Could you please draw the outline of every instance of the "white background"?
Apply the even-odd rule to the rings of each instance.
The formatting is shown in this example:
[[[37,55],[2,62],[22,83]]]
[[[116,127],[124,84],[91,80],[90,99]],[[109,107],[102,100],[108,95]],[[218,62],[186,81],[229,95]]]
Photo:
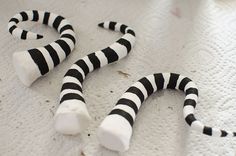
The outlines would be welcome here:
[[[149,74],[161,72],[175,72],[188,76],[196,82],[199,88],[200,100],[196,110],[196,116],[205,123],[229,130],[236,130],[236,14],[236,0],[230,0],[123,0],[101,0],[97,1],[73,0],[64,1],[50,0],[1,0],[0,9],[0,141],[0,156],[80,156],[81,149],[85,156],[103,156],[119,155],[100,147],[96,137],[96,130],[103,119],[126,89],[138,79]],[[227,139],[209,137],[190,130],[183,119],[182,111],[184,94],[176,91],[165,91],[153,94],[145,103],[140,111],[134,127],[134,133],[129,151],[120,155],[125,156],[197,156],[201,155],[214,156],[235,156],[236,148],[236,140],[232,138]],[[63,136],[55,132],[53,128],[53,115],[58,105],[59,93],[63,76],[69,67],[79,58],[97,50],[102,49],[121,37],[120,33],[108,31],[97,27],[98,22],[111,20],[124,23],[132,27],[136,31],[137,41],[129,56],[118,62],[95,71],[86,78],[83,88],[87,105],[93,119],[89,127],[82,135],[74,137],[70,136]],[[15,13],[30,9],[37,9],[50,11],[66,17],[72,24],[77,34],[78,41],[75,50],[65,61],[44,77],[36,81],[30,88],[26,88],[19,80],[13,68],[12,61],[12,56],[14,52],[44,45],[58,38],[58,34],[54,29],[38,23],[28,22],[20,23],[19,26],[45,35],[43,40],[23,41],[12,37],[7,30],[7,22]],[[129,73],[128,77],[123,76],[119,71]]]

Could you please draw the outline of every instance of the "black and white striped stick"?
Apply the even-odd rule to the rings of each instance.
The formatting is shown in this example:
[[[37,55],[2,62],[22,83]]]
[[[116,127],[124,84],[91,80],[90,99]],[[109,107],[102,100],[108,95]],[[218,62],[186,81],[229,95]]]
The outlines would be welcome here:
[[[156,91],[164,89],[177,89],[185,92],[186,96],[184,102],[183,112],[185,120],[189,126],[193,129],[201,133],[212,136],[226,137],[227,136],[236,136],[236,133],[235,133],[206,126],[201,122],[195,118],[194,113],[198,98],[198,91],[197,87],[193,81],[186,77],[178,74],[170,73],[159,73],[144,77],[132,85],[122,96],[118,101],[116,105],[109,114],[103,121],[100,126],[98,132],[98,137],[101,144],[109,149],[122,152],[128,150],[133,129],[133,125],[137,114],[144,100]]]
[[[97,51],[86,56],[80,59],[74,63],[64,76],[63,83],[60,95],[60,105],[55,115],[55,130],[63,134],[75,134],[79,133],[85,129],[88,125],[90,120],[90,116],[87,110],[85,102],[82,91],[82,84],[87,74],[92,71],[103,66],[117,61],[121,59],[126,56],[134,45],[135,41],[135,34],[133,30],[129,27],[125,25],[120,23],[107,21],[98,25],[101,27],[116,31],[119,31],[125,34],[118,40],[114,43],[108,47],[102,50]]]
[[[29,31],[23,30],[15,26],[21,21],[35,21],[52,27],[56,29],[60,34],[60,38],[57,40],[45,46],[31,49],[25,51],[17,52],[13,54],[13,62],[16,72],[20,79],[26,86],[30,86],[36,79],[43,75],[47,73],[65,59],[71,52],[74,49],[76,41],[75,34],[72,25],[63,17],[59,15],[50,12],[33,10],[31,11],[23,11],[16,15],[11,18],[8,24],[8,29],[11,34],[16,37],[22,39],[39,39],[44,36]]]

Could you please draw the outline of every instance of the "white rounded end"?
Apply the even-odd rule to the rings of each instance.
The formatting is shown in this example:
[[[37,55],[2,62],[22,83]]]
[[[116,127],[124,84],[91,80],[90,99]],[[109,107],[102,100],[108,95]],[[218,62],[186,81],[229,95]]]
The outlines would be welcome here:
[[[132,134],[132,128],[128,121],[124,118],[122,116],[116,115],[110,115],[106,117],[101,124],[98,130],[98,139],[101,145],[111,150],[122,152],[127,151],[129,148],[130,141]]]
[[[42,75],[41,74],[37,66],[34,62],[31,57],[27,51],[23,51],[21,52],[17,52],[13,54],[13,64],[16,72],[20,80],[21,80],[24,85],[29,86],[38,78]]]
[[[54,126],[56,131],[63,134],[68,135],[75,135],[80,133],[86,129],[89,125],[91,118],[84,103],[80,102],[82,101],[74,100],[67,100],[69,101],[64,101],[59,107],[55,115],[54,122]]]

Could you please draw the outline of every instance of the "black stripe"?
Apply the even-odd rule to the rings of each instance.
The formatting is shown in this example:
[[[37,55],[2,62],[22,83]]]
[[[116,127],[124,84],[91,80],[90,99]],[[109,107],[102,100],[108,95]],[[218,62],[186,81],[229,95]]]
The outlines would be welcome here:
[[[109,114],[110,115],[115,114],[119,115],[123,117],[130,123],[131,127],[132,127],[134,122],[132,116],[128,113],[120,109],[116,109],[112,110]]]
[[[128,26],[127,26],[123,24],[120,26],[120,31],[125,34],[125,31]]]
[[[184,90],[185,86],[191,81],[192,81],[192,80],[186,77],[183,79],[182,80],[179,85],[179,90],[185,91]]]
[[[79,90],[82,94],[82,89],[78,84],[71,82],[66,82],[68,83],[63,83],[61,90],[62,91],[66,89],[70,89]]]
[[[68,29],[71,29],[73,32],[73,27],[70,25],[68,24],[64,26],[60,29],[59,33],[60,31],[60,34],[64,31]]]
[[[100,61],[96,55],[94,54],[96,53],[92,53],[88,55],[87,55],[90,61],[93,65],[94,70],[95,69],[100,68]]]
[[[135,94],[139,97],[140,101],[143,102],[144,100],[144,96],[142,92],[139,88],[133,86],[129,88],[126,92],[129,92]]]
[[[194,88],[191,88],[187,89],[185,93],[186,95],[186,96],[190,94],[194,94],[198,96],[198,89]]]
[[[225,130],[221,130],[221,137],[226,137],[228,134]]]
[[[38,21],[39,19],[39,15],[37,10],[33,10],[33,17],[32,21]]]
[[[135,32],[132,30],[130,29],[126,32],[128,33],[134,36],[135,36]]]
[[[54,65],[54,67],[58,65],[60,62],[60,61],[59,57],[55,49],[49,44],[45,46],[46,51],[47,50],[51,57],[53,61]]]
[[[150,96],[154,91],[153,87],[149,80],[145,77],[139,80],[139,82],[141,82],[145,88],[147,92],[148,96]]]
[[[11,22],[15,22],[16,24],[20,22],[19,21],[17,18],[12,18],[8,21]]]
[[[192,123],[192,122],[196,121],[196,119],[194,115],[192,114],[187,115],[185,118],[186,123],[187,122],[190,127]]]
[[[108,62],[108,64],[116,61],[120,58],[119,57],[115,51],[109,47],[106,48],[102,50],[101,50],[107,58]]]
[[[59,15],[59,16],[56,17],[53,23],[53,27],[57,30],[58,30],[58,28],[62,20],[64,20],[64,17],[63,17]]]
[[[204,134],[211,136],[212,136],[212,128],[207,126],[204,126],[203,133]]]
[[[115,30],[115,28],[116,22],[112,22],[112,20],[109,24],[109,29],[111,30]]]
[[[170,77],[168,85],[167,84],[167,89],[175,89],[176,87],[177,81],[179,77],[179,74],[171,73],[170,72]]]
[[[70,76],[74,77],[79,80],[82,85],[83,80],[83,76],[82,75],[78,70],[74,69],[70,69],[66,72],[65,76]]]
[[[39,39],[43,38],[43,36],[38,34],[37,33],[37,37],[35,38]]]
[[[21,39],[26,39],[28,31],[24,30],[23,30],[21,34]]]
[[[74,63],[77,65],[82,69],[85,75],[86,76],[89,72],[89,68],[85,61],[82,59],[81,59],[76,62]]]
[[[164,85],[164,78],[162,74],[160,73],[156,74],[154,74],[155,82],[156,82],[157,90],[159,90],[163,89]]]
[[[20,12],[20,13],[22,17],[22,21],[27,21],[28,20],[28,16],[26,12],[22,11],[24,12]]]
[[[62,48],[66,55],[67,57],[69,55],[71,51],[70,47],[66,42],[66,41],[60,39],[55,41],[61,48]]]
[[[123,38],[120,38],[120,39],[116,41],[118,43],[126,47],[128,54],[130,51],[132,46],[131,45],[130,41],[127,40]]]
[[[12,25],[14,26],[10,27],[9,31],[12,35],[13,30],[17,28],[16,25]]]
[[[138,108],[136,104],[131,100],[123,98],[121,100],[120,98],[116,105],[126,105],[130,107],[134,110],[135,114],[139,113],[138,112]]]
[[[233,136],[236,137],[236,132],[233,132]]]
[[[76,41],[74,37],[75,36],[73,36],[70,34],[64,34],[59,37],[64,38],[62,37],[66,38],[71,39],[74,44],[76,43]]]
[[[60,103],[61,103],[67,100],[76,100],[74,99],[82,101],[85,103],[85,101],[83,97],[77,94],[73,93],[67,93],[69,94],[65,94],[61,99]]]
[[[37,65],[40,71],[41,75],[42,75],[46,74],[49,70],[47,63],[43,55],[40,50],[36,49],[32,49],[28,50],[28,51],[31,56],[33,60]]]
[[[184,102],[184,106],[190,105],[194,107],[195,109],[196,105],[196,101],[192,99],[186,99]]]
[[[48,25],[49,17],[50,17],[50,13],[49,12],[45,12],[44,14],[43,23],[44,24]]]
[[[104,22],[100,23],[99,22],[98,26],[104,28]]]

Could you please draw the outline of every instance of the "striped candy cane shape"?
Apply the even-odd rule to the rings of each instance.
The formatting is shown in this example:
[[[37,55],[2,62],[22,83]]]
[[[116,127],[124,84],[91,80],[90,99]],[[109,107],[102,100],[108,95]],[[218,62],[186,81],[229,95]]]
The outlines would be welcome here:
[[[31,49],[25,51],[17,52],[13,53],[13,63],[17,74],[20,79],[26,86],[30,86],[36,79],[43,75],[47,73],[65,59],[71,52],[74,49],[76,41],[75,37],[75,33],[71,24],[63,17],[59,15],[53,13],[42,11],[33,10],[31,11],[23,11],[17,14],[11,18],[8,24],[8,29],[11,34],[16,37],[22,39],[39,39],[44,36],[29,31],[23,30],[15,25],[22,21],[27,21],[29,20],[39,22],[50,26],[56,29],[60,34],[60,38],[57,40],[45,46]]]
[[[63,79],[63,83],[60,95],[60,105],[56,112],[55,117],[55,128],[59,133],[72,135],[77,134],[83,131],[88,125],[91,118],[86,107],[85,101],[82,92],[82,84],[87,74],[92,71],[103,66],[117,61],[121,59],[126,56],[134,45],[135,41],[135,34],[133,30],[129,27],[123,24],[107,21],[109,22],[100,23],[99,26],[105,28],[116,31],[119,31],[125,34],[118,40],[114,43],[108,47],[102,50],[97,51],[86,56],[80,59],[72,65],[65,75]]]
[[[184,102],[183,112],[185,120],[189,126],[193,129],[201,133],[212,136],[218,136],[222,137],[231,136],[236,136],[236,133],[228,132],[221,130],[217,128],[213,128],[206,126],[201,122],[195,118],[194,113],[198,98],[198,91],[197,87],[193,81],[186,77],[178,74],[170,73],[159,73],[144,77],[132,85],[122,96],[118,101],[116,105],[109,114],[103,121],[99,127],[98,132],[98,137],[101,144],[107,148],[112,150],[124,152],[124,151],[128,150],[132,134],[133,126],[136,116],[141,105],[146,98],[156,91],[164,89],[177,89],[185,92],[186,96]]]

